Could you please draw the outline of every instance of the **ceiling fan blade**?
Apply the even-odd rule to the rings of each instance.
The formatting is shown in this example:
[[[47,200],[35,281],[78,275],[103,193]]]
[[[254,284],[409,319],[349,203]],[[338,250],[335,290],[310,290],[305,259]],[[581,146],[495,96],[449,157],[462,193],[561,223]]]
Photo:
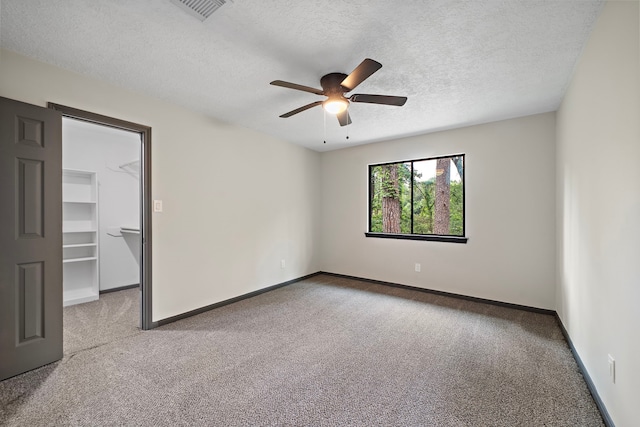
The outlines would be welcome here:
[[[382,67],[382,64],[378,63],[378,62],[368,58],[367,58],[355,68],[340,84],[345,88],[347,92],[352,90],[370,76]]]
[[[352,122],[349,115],[348,110],[346,110],[341,113],[336,114],[336,116],[341,126],[345,126],[351,124]]]
[[[322,90],[313,88],[308,86],[301,85],[284,81],[279,80],[275,80],[270,83],[272,85],[293,89],[313,93],[319,95],[323,95],[324,93]]]
[[[283,118],[287,118],[291,116],[311,108],[322,104],[322,101],[317,101],[312,103],[311,103],[291,111],[281,115],[279,117]]]
[[[353,102],[369,103],[378,104],[399,106],[403,106],[407,101],[407,97],[393,96],[380,95],[358,94],[354,94],[348,99]]]

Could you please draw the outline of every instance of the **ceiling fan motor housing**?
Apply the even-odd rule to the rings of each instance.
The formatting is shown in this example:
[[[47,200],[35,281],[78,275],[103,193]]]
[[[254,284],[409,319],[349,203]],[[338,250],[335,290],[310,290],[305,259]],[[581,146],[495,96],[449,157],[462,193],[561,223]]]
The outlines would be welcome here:
[[[348,75],[341,73],[330,73],[323,76],[320,81],[323,91],[312,87],[279,80],[274,80],[269,84],[325,96],[326,100],[313,102],[283,114],[279,117],[287,118],[317,106],[322,105],[326,112],[335,114],[341,126],[345,126],[352,123],[347,110],[351,102],[401,106],[407,101],[406,97],[364,94],[355,94],[347,98],[344,94],[353,90],[361,83],[381,68],[382,64],[367,57]]]
[[[320,83],[324,91],[324,95],[330,98],[335,98],[337,97],[344,98],[343,93],[349,90],[341,86],[341,82],[348,76],[342,73],[329,73],[321,78]]]

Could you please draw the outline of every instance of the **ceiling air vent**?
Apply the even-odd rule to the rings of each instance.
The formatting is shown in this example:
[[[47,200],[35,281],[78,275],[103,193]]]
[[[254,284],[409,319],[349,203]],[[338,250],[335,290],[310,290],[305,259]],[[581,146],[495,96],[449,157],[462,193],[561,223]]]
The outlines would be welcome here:
[[[219,8],[226,3],[226,0],[169,0],[174,4],[179,7],[184,11],[202,21],[206,20],[214,12]]]

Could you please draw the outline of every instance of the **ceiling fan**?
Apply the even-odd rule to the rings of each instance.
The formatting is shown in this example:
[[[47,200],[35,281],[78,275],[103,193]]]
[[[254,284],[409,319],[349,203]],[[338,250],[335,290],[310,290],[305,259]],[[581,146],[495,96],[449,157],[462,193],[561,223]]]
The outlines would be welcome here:
[[[279,80],[271,81],[272,85],[303,91],[328,97],[323,101],[316,101],[281,115],[278,117],[287,118],[321,104],[328,113],[335,114],[341,126],[352,124],[348,111],[349,103],[354,102],[368,103],[399,106],[403,106],[407,100],[407,97],[364,94],[353,94],[347,98],[344,94],[353,90],[361,83],[382,67],[380,63],[368,58],[361,63],[348,75],[341,73],[329,73],[321,78],[320,83],[322,90],[311,87]]]

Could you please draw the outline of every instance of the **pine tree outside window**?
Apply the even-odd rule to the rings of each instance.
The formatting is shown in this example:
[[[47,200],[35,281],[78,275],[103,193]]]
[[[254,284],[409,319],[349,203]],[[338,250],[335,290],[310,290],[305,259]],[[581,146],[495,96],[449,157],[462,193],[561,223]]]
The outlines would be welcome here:
[[[379,237],[424,240],[449,241],[459,243],[466,243],[467,239],[465,235],[464,180],[465,154],[447,156],[373,165],[369,165],[369,228],[366,237]]]

